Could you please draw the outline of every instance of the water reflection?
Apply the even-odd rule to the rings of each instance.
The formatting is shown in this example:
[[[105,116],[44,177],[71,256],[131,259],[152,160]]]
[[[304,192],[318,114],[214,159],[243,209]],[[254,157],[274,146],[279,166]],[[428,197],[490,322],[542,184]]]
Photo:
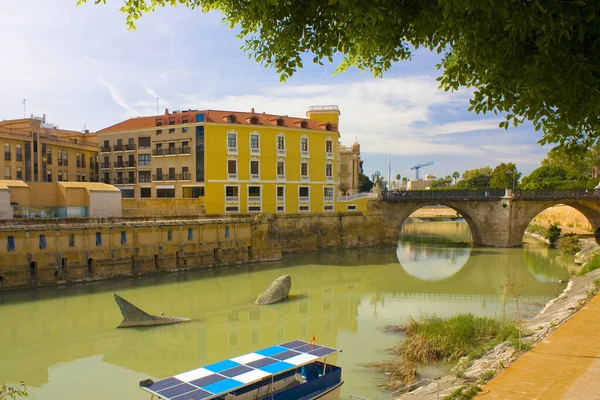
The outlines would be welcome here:
[[[121,398],[146,399],[136,382],[147,377],[163,377],[280,342],[298,338],[309,339],[314,332],[318,343],[340,347],[345,351],[332,360],[344,368],[344,396],[354,393],[371,397],[377,397],[382,377],[368,372],[362,364],[387,357],[385,350],[394,344],[398,337],[383,333],[383,327],[423,313],[449,315],[459,312],[471,312],[478,315],[510,314],[514,309],[504,290],[503,281],[507,276],[523,285],[522,302],[530,306],[526,312],[533,314],[564,288],[557,280],[567,278],[567,272],[555,261],[555,253],[532,248],[518,249],[472,248],[464,243],[467,224],[435,223],[412,224],[396,249],[345,250],[288,256],[279,262],[89,284],[64,288],[47,288],[0,294],[0,381],[27,381],[33,399],[79,399],[83,393],[79,382],[86,382],[88,399]],[[146,329],[114,329],[122,319],[111,295],[114,291],[151,313],[186,316],[196,319],[190,323]],[[290,274],[293,281],[290,300],[267,307],[254,306],[254,299],[271,281],[283,274]]]

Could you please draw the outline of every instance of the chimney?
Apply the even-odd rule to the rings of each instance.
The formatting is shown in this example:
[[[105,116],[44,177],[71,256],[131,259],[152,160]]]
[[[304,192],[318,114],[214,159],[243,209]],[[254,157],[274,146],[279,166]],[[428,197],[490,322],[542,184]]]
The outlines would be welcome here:
[[[165,108],[165,115],[169,115],[169,111],[168,108]]]
[[[42,118],[42,122],[45,123],[46,123],[46,114],[44,113]]]
[[[255,113],[255,112],[254,108],[251,108],[251,113]]]

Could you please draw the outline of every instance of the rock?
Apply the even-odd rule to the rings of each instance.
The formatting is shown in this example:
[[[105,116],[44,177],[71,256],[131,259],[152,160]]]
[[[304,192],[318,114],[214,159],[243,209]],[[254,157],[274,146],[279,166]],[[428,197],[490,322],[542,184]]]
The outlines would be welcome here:
[[[154,316],[147,313],[132,304],[115,293],[114,297],[124,318],[118,328],[146,326],[151,326],[171,324],[186,322],[191,321],[189,318],[164,316],[161,311],[161,316]]]
[[[255,302],[257,304],[261,305],[272,304],[276,302],[280,301],[288,297],[291,286],[291,278],[288,274],[280,277],[273,281],[265,291],[259,295]]]

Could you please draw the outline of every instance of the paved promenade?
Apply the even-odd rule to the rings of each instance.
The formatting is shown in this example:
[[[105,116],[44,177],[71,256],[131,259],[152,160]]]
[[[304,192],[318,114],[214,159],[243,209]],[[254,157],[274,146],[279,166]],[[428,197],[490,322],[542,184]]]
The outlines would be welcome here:
[[[600,399],[600,295],[596,295],[588,304],[531,351],[522,357],[485,386],[479,398],[483,400],[490,399],[514,400],[523,399],[531,400],[578,399],[585,400]]]

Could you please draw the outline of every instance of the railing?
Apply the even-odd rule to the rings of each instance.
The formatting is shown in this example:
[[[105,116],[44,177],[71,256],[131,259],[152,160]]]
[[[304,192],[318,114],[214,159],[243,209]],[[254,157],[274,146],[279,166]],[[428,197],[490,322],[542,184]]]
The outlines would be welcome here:
[[[365,192],[360,192],[362,193],[357,193],[352,195],[342,196],[338,196],[338,201],[342,202],[346,202],[353,201],[358,199],[367,198],[371,198],[376,199],[377,195],[373,193]]]
[[[160,149],[156,149],[152,150],[152,156],[161,156],[165,155],[165,149],[159,148]]]
[[[152,181],[152,177],[149,175],[139,175],[139,182],[142,183],[148,183]]]
[[[69,160],[65,158],[63,161],[63,165],[66,166],[68,166],[69,165],[68,161]]]
[[[114,178],[113,183],[114,184],[134,184],[136,183],[136,179],[134,178],[122,177],[124,178]]]
[[[16,153],[16,161],[23,161],[23,157],[22,153]]]
[[[110,167],[110,162],[101,162],[99,165],[101,169],[109,169]],[[60,166],[60,163],[59,164]]]
[[[248,202],[253,202],[251,203],[257,202],[261,202],[261,197],[260,195],[258,196],[249,196],[248,198]]]
[[[111,150],[110,146],[104,146],[100,147],[100,152],[110,152]]]
[[[309,111],[339,111],[339,107],[336,105],[322,105],[318,106],[309,106]]]
[[[226,196],[226,202],[238,202],[239,200],[239,196]]]
[[[120,162],[116,161],[118,162],[113,162],[113,167],[116,168],[132,168],[136,166],[136,162],[134,161],[122,161]]]
[[[9,152],[4,152],[4,160],[8,161],[11,160],[11,153]]]
[[[411,388],[418,385],[423,386],[424,383],[436,383],[437,387],[436,392],[438,400],[440,399],[440,392],[439,381],[431,379],[422,379],[413,383],[396,390],[385,394],[374,399],[375,400],[380,400],[387,399],[391,400],[395,397],[402,392],[406,391],[410,391]],[[350,394],[350,400],[354,399],[363,400],[372,400],[361,396]]]
[[[136,147],[138,147],[134,144],[126,144],[125,146],[124,144],[125,151],[129,151],[136,150]]]
[[[121,145],[117,144],[118,145],[114,145],[114,151],[124,151],[124,147],[121,143]]]
[[[514,197],[518,199],[528,200],[531,199],[557,199],[580,198],[596,198],[600,197],[600,190],[582,189],[569,189],[567,190],[517,190],[513,192]]]
[[[299,202],[302,203],[308,203],[310,200],[310,196],[299,196]]]
[[[190,179],[189,175],[175,174],[163,174],[161,175],[152,175],[152,181],[175,181],[186,180],[190,180]]]
[[[426,190],[404,191],[388,191],[382,193],[382,200],[390,202],[396,202],[422,200],[422,201],[439,200],[500,200],[506,193],[504,189],[490,189],[488,190]]]

